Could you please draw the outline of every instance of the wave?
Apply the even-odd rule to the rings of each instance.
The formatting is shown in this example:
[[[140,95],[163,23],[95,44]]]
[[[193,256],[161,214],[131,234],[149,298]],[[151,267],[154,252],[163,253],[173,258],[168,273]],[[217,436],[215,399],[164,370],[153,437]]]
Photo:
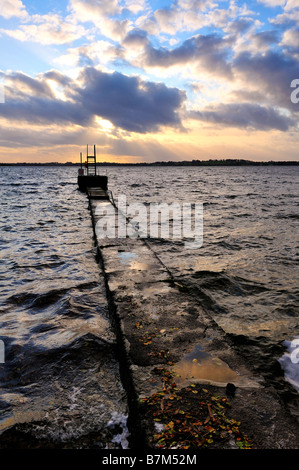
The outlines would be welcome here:
[[[293,213],[289,213],[291,214],[279,214],[275,215],[275,218],[280,219],[293,219],[298,220],[299,218],[299,214]]]
[[[116,343],[112,341],[106,341],[92,334],[87,334],[61,347],[51,350],[44,348],[26,351],[23,357],[19,354],[22,346],[12,345],[9,352],[9,372],[2,377],[2,398],[0,404],[2,417],[0,429],[1,435],[0,449],[6,446],[24,447],[87,448],[103,448],[110,442],[114,448],[124,448],[128,446],[127,440],[129,436],[126,424],[127,419],[126,396],[120,382]]]
[[[269,289],[266,285],[237,276],[232,276],[224,271],[216,272],[214,271],[204,270],[194,272],[190,276],[190,281],[195,280],[198,287],[212,291],[220,289],[225,289],[227,293],[244,295],[260,293],[268,291]],[[188,283],[188,279],[184,280]]]
[[[92,288],[98,286],[97,282],[94,281],[90,282],[86,282],[69,285],[69,286],[64,288],[58,289],[54,289],[43,293],[39,293],[33,292],[32,293],[24,292],[14,294],[6,299],[5,304],[9,304],[26,306],[28,308],[38,308],[50,305],[58,301],[68,292],[72,289],[77,289],[84,290]]]

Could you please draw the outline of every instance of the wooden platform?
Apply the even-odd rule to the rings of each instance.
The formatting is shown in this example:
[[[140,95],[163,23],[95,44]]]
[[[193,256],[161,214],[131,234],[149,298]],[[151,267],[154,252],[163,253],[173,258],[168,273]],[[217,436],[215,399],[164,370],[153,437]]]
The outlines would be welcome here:
[[[106,190],[103,189],[99,187],[87,187],[86,189],[88,196],[90,199],[105,200],[109,200],[109,196]]]

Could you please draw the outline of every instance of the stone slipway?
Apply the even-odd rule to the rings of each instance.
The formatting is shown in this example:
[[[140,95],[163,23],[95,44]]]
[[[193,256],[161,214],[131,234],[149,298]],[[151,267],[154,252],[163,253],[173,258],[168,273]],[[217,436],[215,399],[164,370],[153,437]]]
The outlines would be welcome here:
[[[114,209],[113,202],[92,197],[90,192],[89,200],[99,260],[104,273],[109,307],[118,338],[122,379],[127,391],[129,407],[129,426],[131,434],[130,448],[152,447],[151,439],[157,428],[145,405],[148,397],[165,388],[158,371],[165,370],[175,373],[176,388],[182,393],[192,384],[200,391],[203,387],[225,397],[227,383],[232,383],[237,387],[234,396],[229,397],[230,408],[228,412],[231,417],[241,422],[241,428],[252,441],[252,447],[266,449],[273,448],[298,448],[299,442],[298,424],[281,403],[274,389],[259,377],[253,376],[244,360],[232,346],[224,331],[218,326],[208,312],[203,309],[199,301],[178,284],[144,239],[140,238],[105,238],[97,229],[108,216],[102,211]],[[236,447],[235,442],[231,439],[214,446]],[[196,412],[197,402],[193,400],[190,404]]]

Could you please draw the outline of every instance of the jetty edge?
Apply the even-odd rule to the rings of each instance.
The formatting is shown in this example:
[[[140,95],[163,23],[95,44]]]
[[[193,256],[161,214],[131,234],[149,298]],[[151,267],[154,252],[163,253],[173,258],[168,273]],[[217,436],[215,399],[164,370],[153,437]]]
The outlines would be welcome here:
[[[100,236],[96,225],[109,216],[113,225],[123,218],[108,190],[108,181],[95,186],[94,181],[91,187],[86,185],[85,190],[88,197],[98,261],[104,276],[109,311],[117,339],[121,378],[128,397],[128,426],[130,433],[129,447],[137,451],[157,449],[229,449],[240,448],[263,449],[297,449],[299,445],[299,435],[298,422],[281,401],[277,392],[265,378],[254,374],[229,337],[202,305],[199,298],[190,290],[182,285],[162,262],[145,238],[120,237],[110,238]]]

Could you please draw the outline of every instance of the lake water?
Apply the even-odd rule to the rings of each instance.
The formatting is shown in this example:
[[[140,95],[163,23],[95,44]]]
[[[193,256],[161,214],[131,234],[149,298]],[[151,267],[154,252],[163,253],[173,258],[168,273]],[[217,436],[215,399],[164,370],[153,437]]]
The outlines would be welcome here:
[[[121,383],[118,365],[116,340],[110,323],[102,274],[97,263],[87,196],[77,191],[77,169],[70,167],[21,167],[0,167],[1,214],[0,225],[0,337],[5,347],[5,363],[0,365],[0,446],[9,446],[19,430],[28,430],[22,437],[24,447],[37,447],[46,442],[48,446],[71,448],[128,447],[126,395]],[[203,203],[204,225],[202,247],[186,250],[183,240],[157,238],[148,240],[153,249],[179,282],[183,283],[210,312],[241,354],[248,360],[249,367],[265,377],[287,401],[292,401],[299,390],[299,364],[294,361],[294,340],[299,337],[298,300],[298,182],[299,168],[294,166],[269,166],[263,167],[103,167],[100,171],[109,176],[109,187],[116,201],[119,195],[126,195],[128,203]]]

